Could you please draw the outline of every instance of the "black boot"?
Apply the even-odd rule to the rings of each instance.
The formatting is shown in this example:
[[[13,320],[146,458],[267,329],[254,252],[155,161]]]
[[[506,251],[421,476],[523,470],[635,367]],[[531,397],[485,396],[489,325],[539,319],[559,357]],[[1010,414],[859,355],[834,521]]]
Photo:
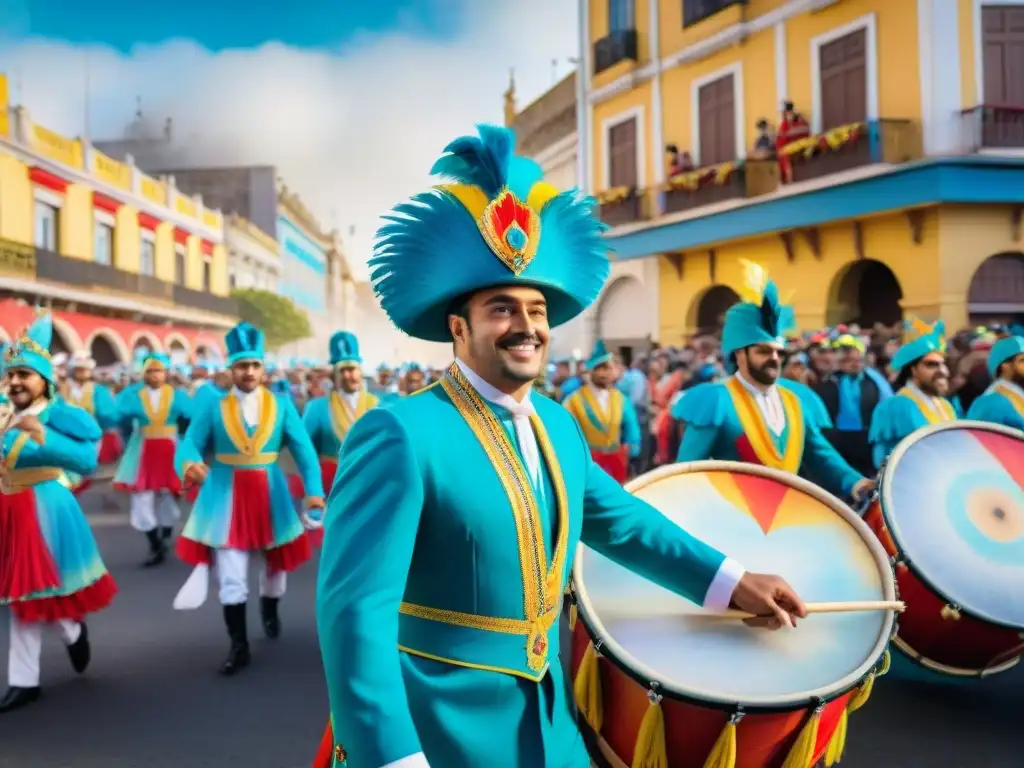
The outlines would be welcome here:
[[[275,639],[279,637],[281,630],[281,626],[278,611],[279,598],[261,597],[260,600],[262,622],[266,638]]]
[[[160,529],[162,539],[165,542],[169,542],[173,538],[174,528],[171,526],[165,526]]]
[[[247,625],[246,621],[247,605],[243,604],[227,605],[223,606],[224,617],[231,643],[229,654],[220,669],[220,674],[226,676],[232,676],[248,666],[251,660],[247,634]]]
[[[148,557],[143,563],[143,567],[150,568],[161,564],[166,560],[167,547],[157,528],[146,532],[146,536],[150,546],[150,552]]]
[[[41,688],[37,686],[33,687],[19,687],[11,686],[7,691],[0,703],[0,714],[12,711],[28,705],[40,698],[41,694]]]
[[[91,649],[87,627],[84,622],[80,623],[81,630],[78,639],[72,644],[67,646],[67,650],[72,667],[76,673],[82,674],[88,667],[91,660]]]

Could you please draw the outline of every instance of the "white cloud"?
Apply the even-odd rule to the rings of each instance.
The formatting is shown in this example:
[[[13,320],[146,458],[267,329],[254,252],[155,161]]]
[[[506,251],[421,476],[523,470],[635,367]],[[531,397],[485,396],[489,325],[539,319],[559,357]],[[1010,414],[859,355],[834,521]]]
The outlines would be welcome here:
[[[576,0],[518,0],[505,3],[467,3],[465,34],[443,45],[404,34],[365,37],[339,55],[313,53],[272,43],[257,49],[213,54],[184,39],[134,49],[129,57],[103,47],[84,48],[32,38],[0,45],[0,70],[11,76],[14,97],[26,105],[35,121],[68,135],[83,134],[87,83],[91,134],[95,138],[117,138],[134,115],[136,96],[142,96],[144,111],[158,121],[173,116],[176,136],[201,137],[202,154],[215,154],[219,164],[272,163],[327,227],[356,228],[355,237],[346,239],[351,262],[362,271],[380,213],[429,183],[427,172],[446,142],[472,130],[477,122],[502,122],[502,94],[514,67],[521,106],[553,84],[552,59],[560,59],[559,76],[568,73],[567,58],[578,55]]]

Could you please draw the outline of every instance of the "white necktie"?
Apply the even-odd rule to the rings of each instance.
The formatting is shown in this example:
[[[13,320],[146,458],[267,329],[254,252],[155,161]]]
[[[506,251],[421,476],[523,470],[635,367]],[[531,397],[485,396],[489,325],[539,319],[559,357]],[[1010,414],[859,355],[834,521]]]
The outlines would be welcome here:
[[[507,402],[500,404],[510,412],[520,450],[531,480],[537,490],[541,489],[541,475],[539,451],[535,434],[530,419],[535,412],[533,405],[529,400],[517,404],[509,397]]]

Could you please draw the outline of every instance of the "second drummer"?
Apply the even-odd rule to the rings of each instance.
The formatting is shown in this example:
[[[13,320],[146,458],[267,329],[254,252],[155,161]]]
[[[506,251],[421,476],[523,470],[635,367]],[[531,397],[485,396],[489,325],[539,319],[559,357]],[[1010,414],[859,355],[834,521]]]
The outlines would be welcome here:
[[[724,381],[697,385],[678,401],[674,416],[686,425],[677,461],[734,460],[757,464],[805,476],[839,497],[860,500],[874,489],[874,482],[855,471],[822,435],[820,429],[828,424],[828,417],[820,398],[806,386],[780,378],[784,340],[782,334],[792,326],[792,310],[781,303],[777,288],[760,266],[748,262],[744,300],[726,311],[721,350],[733,375]]]

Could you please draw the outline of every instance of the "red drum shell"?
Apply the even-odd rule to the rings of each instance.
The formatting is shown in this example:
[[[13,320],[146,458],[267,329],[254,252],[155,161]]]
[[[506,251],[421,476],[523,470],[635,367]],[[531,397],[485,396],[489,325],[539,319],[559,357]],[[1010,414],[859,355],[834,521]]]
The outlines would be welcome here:
[[[1019,631],[990,624],[960,612],[957,619],[942,617],[947,602],[914,574],[907,565],[897,564],[896,579],[900,597],[907,605],[901,616],[894,645],[910,657],[935,671],[962,676],[978,676],[987,669],[994,672],[1013,664],[1019,658],[1024,642]],[[890,555],[898,560],[901,554],[886,526],[880,501],[875,500],[863,518]]]
[[[596,745],[609,768],[628,768],[632,762],[642,719],[650,705],[647,691],[606,658],[599,659],[604,712],[603,724]],[[720,733],[729,720],[729,713],[718,709],[666,698],[661,703],[664,714],[668,764],[673,768],[702,768]],[[748,714],[737,724],[737,757],[735,768],[781,768],[800,731],[810,714],[807,709],[768,714]],[[825,704],[820,718],[813,766],[821,760],[855,689]],[[574,680],[591,639],[581,619],[572,633],[572,671]],[[581,728],[593,735],[582,716],[578,721]]]

